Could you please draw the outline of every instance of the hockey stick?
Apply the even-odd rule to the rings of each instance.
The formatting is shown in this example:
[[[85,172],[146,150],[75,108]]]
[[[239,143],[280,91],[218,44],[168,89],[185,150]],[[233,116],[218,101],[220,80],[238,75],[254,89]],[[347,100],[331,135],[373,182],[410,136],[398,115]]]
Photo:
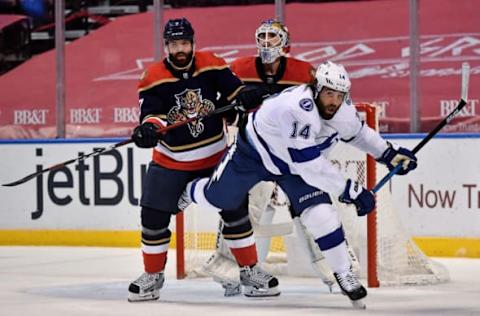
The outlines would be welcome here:
[[[30,174],[16,181],[4,184],[3,186],[11,187],[19,185],[24,183],[44,173],[51,171],[60,169],[66,166],[76,162],[81,161],[90,157],[97,156],[133,142],[133,138],[127,139],[107,147],[95,149],[93,152],[87,154],[83,154],[77,157],[54,165],[36,172]],[[233,103],[221,108],[219,108],[207,114],[189,118],[185,120],[176,123],[159,129],[157,133],[163,133],[176,128],[187,124],[200,119],[205,118],[219,114],[228,111],[232,109],[236,106],[236,102]]]
[[[447,116],[432,130],[428,133],[426,137],[422,139],[420,143],[416,145],[412,151],[413,154],[415,154],[429,142],[440,130],[457,116],[466,104],[468,99],[468,84],[470,67],[468,63],[462,63],[462,87],[461,98],[455,109]],[[375,193],[379,191],[400,169],[402,166],[401,162],[378,182],[371,191]]]

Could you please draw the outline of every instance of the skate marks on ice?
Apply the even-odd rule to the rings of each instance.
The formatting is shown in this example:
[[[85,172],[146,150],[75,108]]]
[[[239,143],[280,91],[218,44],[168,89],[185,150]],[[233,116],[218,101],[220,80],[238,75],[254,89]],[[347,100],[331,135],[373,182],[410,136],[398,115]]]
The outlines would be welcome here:
[[[467,316],[480,315],[480,303],[472,300],[465,302],[459,299],[458,287],[447,284],[434,286],[404,287],[373,289],[368,289],[370,295],[362,300],[367,306],[366,311],[354,309],[347,297],[339,293],[330,294],[327,289],[320,284],[307,279],[295,278],[284,278],[280,284],[282,293],[279,297],[257,298],[248,298],[244,296],[224,297],[223,290],[219,284],[213,283],[210,279],[174,280],[167,280],[160,294],[160,300],[149,302],[132,303],[136,305],[149,304],[160,304],[158,308],[173,310],[182,306],[186,308],[193,309],[199,313],[210,311],[235,311],[236,315],[243,312],[258,315],[252,310],[267,312],[274,312],[279,315],[288,315],[294,312],[309,314],[328,311],[335,315],[358,315],[365,312],[369,315],[436,315]],[[130,279],[118,282],[90,283],[71,285],[40,287],[23,290],[26,294],[83,301],[103,301],[109,304],[127,303],[127,290]]]
[[[302,279],[288,280],[282,290],[281,296],[271,297],[249,298],[242,295],[231,297],[224,297],[222,287],[209,279],[188,279],[186,280],[166,280],[165,284],[160,293],[160,299],[146,304],[177,304],[204,307],[213,307],[238,308],[247,310],[252,309],[286,309],[290,310],[313,309],[323,309],[354,310],[347,297],[341,294],[330,294],[327,288],[320,284],[302,285]],[[80,300],[105,301],[127,301],[127,291],[129,280],[120,282],[92,283],[39,287],[23,290],[24,293],[33,295]],[[308,283],[312,283],[312,280],[304,280]],[[140,302],[134,304],[145,304]]]
[[[462,316],[480,315],[480,259],[438,258],[449,269],[451,282],[430,286],[406,287],[387,287],[376,289],[368,289],[369,294],[365,300],[367,311],[353,309],[347,297],[340,294],[329,294],[327,289],[320,280],[279,276],[281,295],[278,297],[254,299],[241,296],[224,298],[221,286],[210,279],[175,280],[174,261],[167,266],[166,283],[160,294],[160,299],[152,302],[127,303],[128,286],[142,268],[137,249],[64,247],[0,247],[0,315],[38,315],[38,307],[42,308],[42,315],[87,315],[95,316],[147,314],[169,315],[198,315],[265,316],[318,315],[326,312],[332,315],[399,315],[431,316],[435,315]]]

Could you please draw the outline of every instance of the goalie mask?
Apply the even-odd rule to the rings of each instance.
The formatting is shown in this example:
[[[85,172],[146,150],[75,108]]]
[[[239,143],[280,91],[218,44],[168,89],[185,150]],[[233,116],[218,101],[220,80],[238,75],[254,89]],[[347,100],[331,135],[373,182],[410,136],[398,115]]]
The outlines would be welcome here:
[[[256,31],[255,35],[258,52],[263,64],[270,64],[276,61],[279,57],[288,53],[289,49],[289,35],[287,27],[280,22],[272,19],[264,21]]]
[[[315,98],[325,86],[330,89],[345,93],[346,98],[351,88],[351,83],[348,74],[343,65],[334,63],[330,61],[328,61],[319,65],[316,71],[315,76],[316,82],[315,86],[316,94]]]

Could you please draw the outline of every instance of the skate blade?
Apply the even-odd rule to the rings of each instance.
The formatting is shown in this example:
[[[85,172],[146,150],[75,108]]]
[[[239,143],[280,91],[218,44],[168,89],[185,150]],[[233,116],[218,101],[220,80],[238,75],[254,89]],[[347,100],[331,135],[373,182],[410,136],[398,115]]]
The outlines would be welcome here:
[[[354,309],[366,309],[366,306],[364,302],[360,299],[359,300],[351,301],[352,305]]]
[[[150,295],[141,296],[137,294],[129,294],[128,298],[128,302],[134,303],[138,302],[153,301],[158,300],[160,296],[152,294]]]
[[[236,288],[230,289],[232,288],[225,288],[224,296],[227,297],[239,296],[241,294],[241,290],[240,288]]]
[[[282,293],[276,288],[271,288],[267,290],[260,290],[253,288],[248,287],[244,287],[244,293],[243,293],[246,297],[255,298],[275,297],[280,295]]]
[[[229,280],[213,275],[213,280],[218,283],[220,283],[224,290],[225,290],[224,295],[226,297],[236,296],[241,294],[241,283],[233,280]]]
[[[227,297],[237,296],[241,294],[242,294],[241,288],[240,284],[236,285],[230,285],[226,286],[222,284],[222,285],[224,289],[224,296]]]

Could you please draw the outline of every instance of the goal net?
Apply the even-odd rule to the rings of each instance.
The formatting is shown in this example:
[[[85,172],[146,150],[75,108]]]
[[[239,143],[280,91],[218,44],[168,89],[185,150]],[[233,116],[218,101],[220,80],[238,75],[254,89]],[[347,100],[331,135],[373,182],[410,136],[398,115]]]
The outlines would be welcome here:
[[[412,239],[397,213],[391,193],[386,185],[377,194],[377,210],[365,217],[358,217],[353,207],[340,203],[336,204],[340,214],[346,237],[360,267],[361,276],[367,279],[370,287],[413,284],[433,284],[447,281],[450,277],[445,267],[425,255]],[[193,205],[176,217],[177,278],[205,276],[205,267],[217,247],[217,233],[220,219],[218,214],[204,210]],[[301,276],[319,276],[312,267],[311,260],[307,255],[298,251],[299,233],[289,215],[287,201],[280,195],[274,202],[276,211],[270,225],[254,227],[258,247],[259,236],[267,236],[270,241],[268,255],[264,263],[264,268],[277,275],[282,274]],[[351,146],[338,144],[329,156],[332,163],[339,168],[346,177],[355,179],[370,189],[389,171],[383,166],[377,163],[370,157]],[[357,104],[357,109],[368,125],[378,130],[378,119],[375,106],[367,104]],[[267,234],[270,227],[280,234]],[[210,266],[216,262],[209,262]],[[233,266],[228,269],[237,269]]]

